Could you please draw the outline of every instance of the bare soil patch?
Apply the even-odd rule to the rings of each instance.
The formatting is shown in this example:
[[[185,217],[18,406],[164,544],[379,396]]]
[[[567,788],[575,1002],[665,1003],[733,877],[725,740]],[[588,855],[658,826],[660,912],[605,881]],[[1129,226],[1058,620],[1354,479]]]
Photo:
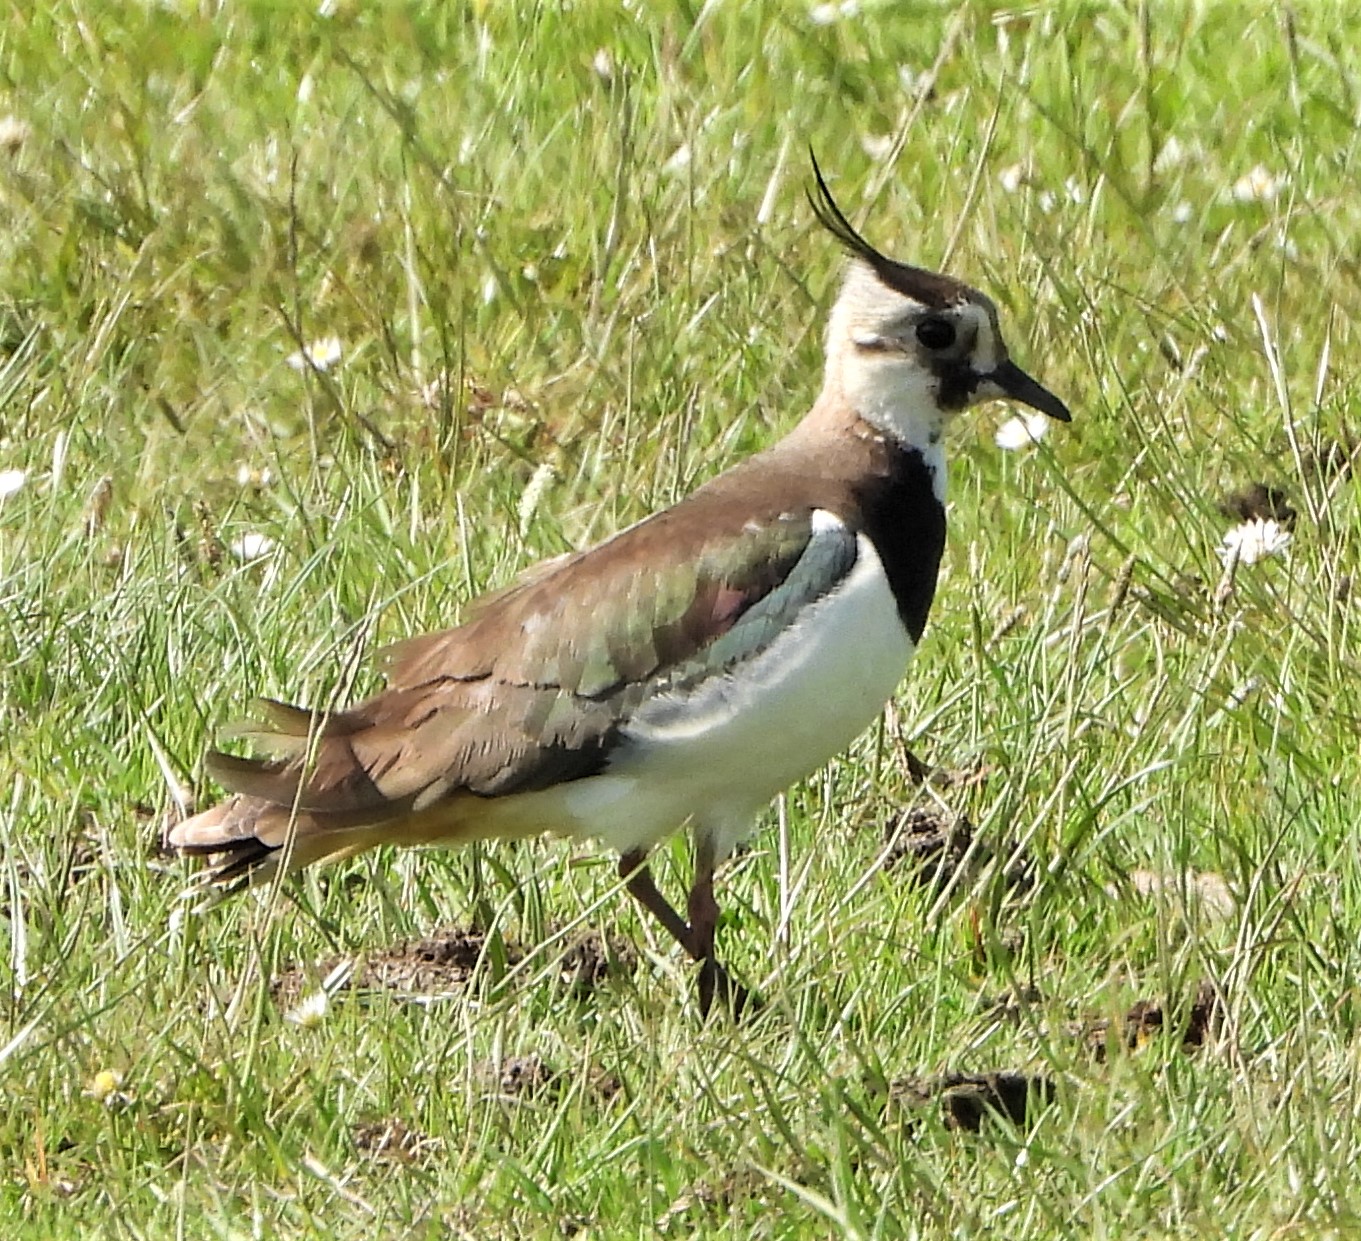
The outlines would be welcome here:
[[[390,1117],[360,1124],[353,1129],[353,1142],[357,1151],[375,1161],[408,1164],[438,1150],[442,1145],[441,1140],[433,1138],[409,1126],[400,1117]]]
[[[1180,1048],[1189,1054],[1197,1052],[1215,1038],[1222,1023],[1223,1011],[1219,993],[1211,982],[1202,979],[1189,1003],[1184,999],[1168,1001],[1140,999],[1131,1006],[1119,1024],[1119,1045],[1129,1051],[1138,1050],[1161,1036],[1180,1037]],[[1081,1030],[1099,1062],[1105,1062],[1112,1040],[1112,1022],[1105,1018],[1085,1023]]]
[[[449,928],[425,937],[352,958],[337,956],[324,959],[314,968],[295,966],[283,971],[271,986],[273,996],[280,1005],[292,1004],[321,977],[327,977],[352,959],[354,966],[340,987],[353,990],[388,991],[411,997],[434,998],[451,995],[465,988],[488,951],[487,936],[477,929]],[[514,946],[504,942],[501,946],[506,966],[516,964],[524,955]]]
[[[1224,515],[1243,522],[1257,520],[1273,520],[1288,528],[1293,527],[1298,512],[1290,503],[1284,489],[1259,481],[1250,484],[1242,490],[1226,495],[1220,503],[1219,510]]]

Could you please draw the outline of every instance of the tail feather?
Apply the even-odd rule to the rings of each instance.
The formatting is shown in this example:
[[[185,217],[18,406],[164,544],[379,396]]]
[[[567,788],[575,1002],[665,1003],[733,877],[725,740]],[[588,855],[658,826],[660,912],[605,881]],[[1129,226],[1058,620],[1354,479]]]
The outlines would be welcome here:
[[[341,813],[359,811],[395,810],[398,805],[382,794],[366,771],[358,763],[344,738],[336,742],[323,741],[310,763],[305,754],[289,760],[245,758],[214,751],[209,754],[205,764],[208,774],[230,791],[254,799],[277,805],[325,813]]]
[[[165,844],[184,855],[210,858],[216,862],[204,877],[208,884],[234,891],[253,882],[266,882],[277,869],[277,846],[256,834],[262,818],[274,808],[239,796],[235,796],[178,824],[168,832]]]
[[[441,785],[441,796],[415,805],[417,794],[401,791],[386,797],[357,755],[350,739],[361,731],[342,716],[324,716],[267,700],[256,707],[267,722],[251,725],[250,737],[263,739],[262,749],[275,753],[292,750],[293,757],[245,758],[214,752],[207,757],[206,770],[232,794],[223,801],[173,827],[167,834],[166,845],[185,855],[209,858],[208,884],[230,890],[267,883],[283,866],[291,873],[315,864],[339,860],[385,843],[418,845],[457,840],[473,836],[482,800],[470,794],[460,797]]]
[[[399,839],[406,834],[396,827],[409,817],[411,798],[386,798],[355,755],[350,739],[361,727],[345,715],[316,712],[263,698],[252,705],[260,719],[233,727],[229,735],[246,738],[268,758],[245,758],[218,752],[208,754],[206,771],[232,794],[223,802],[178,824],[167,834],[167,844],[184,855],[209,857],[215,864],[206,877],[210,884],[234,888],[268,881],[285,862],[290,873],[315,863],[351,855],[381,843],[390,831]]]
[[[222,737],[244,741],[274,758],[298,760],[305,756],[309,743],[320,739],[353,735],[358,729],[356,722],[346,715],[302,708],[273,699],[262,697],[252,701],[251,709],[260,719],[245,719],[234,722],[222,730]]]
[[[275,734],[301,738],[306,738],[314,734],[323,735],[337,735],[354,730],[344,727],[342,716],[301,707],[266,697],[259,697],[252,702],[252,708],[265,717],[270,731]]]
[[[249,841],[232,853],[221,855],[221,859],[216,866],[205,874],[204,881],[213,887],[225,890],[225,894],[234,894],[248,887],[269,882],[277,871],[278,863],[275,850],[256,841]]]
[[[395,823],[356,813],[320,815],[238,794],[170,829],[166,844],[186,856],[207,856],[214,864],[205,879],[214,886],[253,886],[269,881],[285,862],[290,873],[315,864],[339,860],[383,843],[390,836],[399,843],[406,834],[392,831]]]
[[[516,799],[485,795],[466,775],[467,762],[493,764],[459,727],[470,718],[476,720],[479,700],[464,693],[444,703],[425,690],[386,695],[346,712],[327,715],[264,699],[254,706],[260,721],[237,729],[236,736],[247,736],[266,757],[246,758],[215,752],[207,756],[206,771],[229,791],[226,800],[180,823],[167,834],[167,845],[189,856],[207,856],[214,867],[207,876],[210,883],[233,887],[264,882],[284,868],[290,872],[386,844],[415,845],[445,844],[487,836],[531,836],[554,826],[557,816]],[[516,757],[513,735],[491,754],[497,768]]]

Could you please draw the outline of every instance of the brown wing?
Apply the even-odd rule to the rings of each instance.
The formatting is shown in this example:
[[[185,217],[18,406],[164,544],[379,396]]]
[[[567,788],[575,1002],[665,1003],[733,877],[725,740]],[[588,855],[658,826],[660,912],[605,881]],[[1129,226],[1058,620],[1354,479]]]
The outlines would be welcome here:
[[[790,577],[811,544],[811,514],[778,512],[763,523],[737,505],[712,506],[709,512],[687,513],[684,504],[512,587],[458,628],[405,642],[387,652],[388,689],[345,711],[324,716],[274,703],[263,703],[264,724],[239,731],[274,757],[262,760],[210,755],[208,771],[230,790],[265,804],[372,823],[422,811],[456,792],[491,797],[544,788],[601,771],[622,726],[648,694],[739,661],[769,641],[793,609],[828,590],[854,559],[854,538],[820,550],[810,570]]]

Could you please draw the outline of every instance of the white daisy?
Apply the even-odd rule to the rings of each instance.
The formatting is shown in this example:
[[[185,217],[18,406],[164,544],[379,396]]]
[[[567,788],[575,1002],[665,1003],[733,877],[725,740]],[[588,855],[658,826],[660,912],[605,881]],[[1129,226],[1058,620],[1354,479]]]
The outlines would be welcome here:
[[[682,143],[663,164],[662,171],[668,175],[677,175],[687,169],[692,161],[692,151],[689,143]]]
[[[6,469],[0,471],[0,502],[19,492],[25,485],[28,477],[28,471],[23,469]]]
[[[1275,201],[1289,183],[1289,177],[1284,174],[1274,174],[1263,165],[1259,164],[1236,181],[1230,190],[1233,200],[1242,203]]]
[[[84,1092],[86,1096],[95,1099],[111,1110],[124,1108],[133,1102],[132,1097],[121,1089],[123,1082],[122,1075],[115,1070],[103,1069],[96,1074]]]
[[[1154,159],[1153,170],[1156,174],[1164,174],[1182,164],[1186,159],[1188,152],[1179,140],[1174,136],[1169,136]]]
[[[265,488],[271,485],[274,481],[273,470],[269,466],[257,469],[242,461],[238,466],[236,477],[237,484],[242,487]]]
[[[122,1086],[122,1077],[117,1071],[105,1069],[95,1074],[86,1092],[87,1096],[102,1101],[109,1099]]]
[[[883,135],[864,135],[861,139],[862,150],[873,160],[882,161],[891,153],[894,143],[893,135],[885,134]]]
[[[1248,565],[1284,552],[1292,540],[1290,532],[1274,519],[1255,518],[1239,525],[1225,535],[1217,553],[1224,564],[1237,563]]]
[[[6,115],[0,118],[0,149],[12,155],[18,152],[30,136],[31,130],[28,124],[14,115]]]
[[[343,352],[341,341],[333,334],[309,343],[306,348],[290,355],[286,360],[288,366],[297,371],[301,372],[313,367],[319,371],[327,371],[340,362]]]
[[[899,65],[897,74],[901,88],[909,95],[915,95],[925,84],[929,84],[929,74],[921,73],[906,65]]]
[[[307,996],[285,1014],[286,1020],[305,1029],[314,1029],[321,1025],[329,1011],[329,993],[323,988]]]
[[[1048,431],[1048,419],[1046,415],[1036,412],[1026,412],[1009,419],[998,428],[995,437],[996,444],[1005,451],[1017,451],[1030,446],[1039,441]]]
[[[1002,189],[1008,193],[1016,193],[1027,180],[1027,169],[1023,163],[1018,162],[1003,169],[997,176]]]
[[[244,563],[262,559],[272,554],[277,546],[275,540],[265,535],[250,531],[230,543],[229,549],[234,558]]]

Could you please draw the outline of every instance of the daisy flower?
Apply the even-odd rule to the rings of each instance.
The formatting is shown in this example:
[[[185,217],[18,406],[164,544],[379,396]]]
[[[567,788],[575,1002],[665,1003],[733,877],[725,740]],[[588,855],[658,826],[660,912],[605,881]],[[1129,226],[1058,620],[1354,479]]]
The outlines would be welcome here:
[[[232,542],[229,549],[234,558],[242,562],[250,562],[264,558],[272,554],[276,546],[275,541],[269,537],[259,533],[251,532],[243,535]]]
[[[323,988],[307,996],[285,1014],[285,1020],[304,1029],[314,1029],[320,1026],[325,1019],[329,1010],[329,993]]]
[[[1006,451],[1018,451],[1036,443],[1048,432],[1048,416],[1038,413],[1027,412],[1020,415],[1010,418],[999,427],[995,436],[996,445]]]
[[[1282,554],[1290,544],[1292,536],[1288,530],[1274,519],[1255,518],[1240,524],[1227,533],[1216,552],[1226,566],[1232,563],[1250,565],[1272,556]]]
[[[28,471],[23,469],[5,469],[0,471],[0,502],[16,494],[25,486],[28,476]]]
[[[1235,181],[1231,189],[1231,197],[1236,201],[1242,203],[1275,201],[1290,181],[1287,175],[1273,173],[1263,165],[1259,164]]]
[[[312,367],[323,372],[328,371],[341,361],[343,351],[341,342],[337,336],[330,335],[309,343],[304,350],[294,352],[285,360],[288,366],[299,372],[305,371]]]

